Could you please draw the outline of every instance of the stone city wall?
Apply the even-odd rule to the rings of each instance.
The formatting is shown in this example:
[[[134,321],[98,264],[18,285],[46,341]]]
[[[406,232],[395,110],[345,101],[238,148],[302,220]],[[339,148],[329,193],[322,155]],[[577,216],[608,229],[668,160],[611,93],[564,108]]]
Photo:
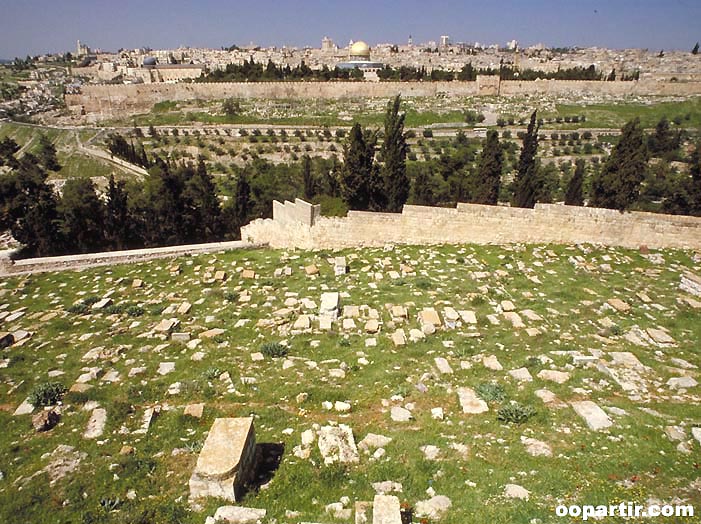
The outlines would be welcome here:
[[[299,220],[280,219],[278,213],[271,219],[258,219],[242,228],[242,240],[278,248],[298,247],[303,249],[369,246],[381,246],[387,243],[410,244],[476,243],[480,244],[547,243],[567,244],[592,243],[633,248],[644,245],[654,248],[682,248],[701,249],[701,218],[634,212],[621,213],[614,210],[556,205],[538,204],[535,209],[527,209],[469,204],[458,204],[457,208],[438,208],[406,205],[401,214],[350,211],[346,217],[319,217],[312,223]],[[288,202],[285,207],[296,205]]]
[[[205,100],[218,100],[228,98],[307,99],[386,98],[400,94],[404,97],[461,96],[493,95],[510,96],[541,93],[547,94],[676,95],[684,96],[701,94],[701,82],[663,82],[648,80],[621,82],[541,80],[531,81],[500,81],[497,77],[478,77],[476,82],[314,82],[278,82],[198,83],[107,85],[86,85],[81,87],[81,93],[64,95],[68,107],[77,114],[85,113],[98,120],[134,113],[150,111],[155,103],[166,101]]]

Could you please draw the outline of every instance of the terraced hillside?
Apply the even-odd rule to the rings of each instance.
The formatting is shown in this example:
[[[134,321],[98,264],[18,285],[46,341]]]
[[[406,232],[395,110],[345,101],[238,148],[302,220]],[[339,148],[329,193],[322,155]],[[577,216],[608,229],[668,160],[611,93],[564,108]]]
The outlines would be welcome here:
[[[697,383],[701,360],[701,254],[685,251],[636,251],[585,246],[468,246],[400,247],[332,252],[237,251],[145,263],[5,279],[0,284],[0,326],[4,348],[0,352],[0,522],[67,523],[202,523],[223,501],[209,499],[190,509],[188,480],[214,418],[253,416],[262,460],[258,484],[251,486],[241,505],[268,510],[264,523],[352,522],[355,501],[372,501],[376,492],[390,492],[414,508],[414,522],[564,522],[554,514],[558,504],[689,503],[701,511],[700,449],[701,391]],[[354,438],[342,452],[319,445],[318,434],[336,424],[349,427]],[[52,403],[68,389],[50,415],[25,401]]]

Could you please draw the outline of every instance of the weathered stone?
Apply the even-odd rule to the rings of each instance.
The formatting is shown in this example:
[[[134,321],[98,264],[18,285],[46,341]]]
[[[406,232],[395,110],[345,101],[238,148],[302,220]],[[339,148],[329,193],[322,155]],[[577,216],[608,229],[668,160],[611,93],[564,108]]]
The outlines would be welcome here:
[[[202,417],[205,404],[203,403],[198,403],[194,404],[190,404],[184,408],[184,415],[191,416],[198,419]]]
[[[613,423],[609,417],[598,405],[591,401],[579,401],[570,403],[577,414],[584,419],[590,430],[597,431],[610,427]]]
[[[442,357],[435,357],[434,361],[438,370],[442,374],[453,374],[453,371],[450,365],[446,359]]]
[[[260,524],[266,515],[266,510],[236,506],[222,506],[216,509],[214,517],[215,522],[223,522],[231,524]]]
[[[309,276],[317,275],[319,272],[319,270],[317,266],[313,264],[309,265],[304,268],[305,273]]]
[[[173,362],[160,362],[157,371],[158,374],[163,376],[168,374],[175,370],[175,363]]]
[[[684,291],[693,295],[701,297],[701,277],[698,276],[690,272],[684,272],[681,277],[681,280],[679,288]]]
[[[298,330],[306,330],[311,328],[311,318],[307,315],[302,315],[296,319],[293,325],[293,329]]]
[[[191,338],[191,334],[186,332],[180,332],[176,333],[171,333],[171,340],[175,342],[184,343],[185,343],[189,342]]]
[[[184,302],[177,308],[176,312],[179,314],[185,315],[189,313],[193,305],[188,302]]]
[[[93,410],[86,429],[82,438],[91,439],[97,438],[103,435],[107,417],[107,411],[103,408],[97,408]]]
[[[255,271],[248,269],[243,269],[241,273],[241,278],[244,279],[255,279],[256,275]]]
[[[568,381],[570,377],[569,373],[553,370],[544,370],[546,369],[540,371],[537,375],[538,378],[558,383],[558,384],[562,384]]]
[[[395,346],[402,346],[406,345],[407,342],[406,335],[403,329],[397,329],[392,335],[392,342],[393,342]]]
[[[698,386],[698,382],[692,377],[683,376],[681,377],[674,377],[669,379],[666,384],[673,389],[685,389]]]
[[[58,412],[53,409],[45,410],[38,413],[32,417],[32,425],[36,432],[41,432],[48,431],[52,429],[60,420],[60,416]]]
[[[530,309],[520,310],[520,314],[527,319],[531,321],[543,321],[542,317]]]
[[[209,496],[222,498],[234,502],[239,498],[242,486],[250,479],[253,472],[255,457],[255,434],[252,416],[243,418],[217,418],[210,429],[207,438],[199,455],[192,475],[189,481],[190,495],[191,499]]]
[[[433,520],[440,520],[452,505],[451,499],[443,495],[437,495],[427,500],[419,501],[416,503],[415,510],[416,516],[422,518],[427,518]]]
[[[490,355],[483,358],[483,365],[490,370],[499,371],[503,370],[503,366],[499,362],[495,355]]]
[[[686,434],[681,426],[665,426],[665,432],[666,436],[672,441],[682,441],[686,439]]]
[[[30,414],[35,410],[34,406],[30,403],[28,397],[17,407],[12,416],[19,416],[23,415]]]
[[[161,332],[169,332],[179,325],[180,321],[175,318],[170,318],[168,319],[163,319],[154,327],[154,331]]]
[[[460,387],[458,391],[459,402],[464,413],[469,414],[478,414],[486,412],[489,410],[487,403],[478,397],[472,388],[466,387]]]
[[[376,319],[370,319],[365,323],[364,330],[368,333],[376,333],[378,332],[380,328],[379,321]]]
[[[670,346],[676,343],[674,339],[667,333],[663,329],[649,328],[646,331],[653,341],[659,345],[664,346]]]
[[[348,425],[340,424],[337,426],[325,426],[321,427],[318,433],[318,446],[321,454],[324,459],[325,464],[342,463],[355,463],[359,462],[359,457],[352,430]]]
[[[373,510],[373,517],[372,524],[402,524],[399,499],[395,496],[383,495],[377,495],[374,497]]]
[[[521,486],[514,484],[506,484],[504,491],[504,496],[508,498],[513,498],[517,499],[528,500],[530,496],[530,492]]]
[[[503,315],[512,325],[513,329],[518,329],[525,328],[525,325],[522,320],[518,313],[511,311],[507,312],[504,312]]]
[[[505,301],[501,301],[500,306],[503,312],[511,312],[515,310],[515,306],[512,301],[507,300],[503,300]]]
[[[392,420],[396,422],[406,422],[410,421],[413,417],[410,411],[400,406],[393,406],[390,411],[390,415]]]
[[[431,308],[425,308],[419,312],[419,324],[424,325],[429,324],[437,327],[441,326],[441,321],[439,316],[435,309]]]
[[[515,369],[508,372],[513,378],[520,382],[531,382],[533,379],[528,369],[524,367],[522,368]]]
[[[552,456],[552,450],[550,446],[546,443],[536,439],[527,437],[521,436],[521,441],[524,445],[527,452],[532,456],[545,456],[549,457]]]
[[[199,339],[208,339],[216,337],[225,333],[225,330],[220,328],[213,328],[200,333],[198,336]]]
[[[358,443],[358,448],[365,452],[369,452],[370,449],[382,448],[388,445],[392,440],[392,438],[377,434],[369,433]]]
[[[617,311],[623,313],[627,313],[631,311],[631,306],[625,302],[617,298],[612,298],[606,302]]]
[[[467,324],[476,324],[477,320],[476,315],[474,311],[465,310],[461,310],[457,312],[459,314],[462,321]]]
[[[338,315],[338,312],[340,297],[338,292],[326,292],[321,294],[321,298],[320,302],[319,313],[320,316],[328,316],[335,319]]]
[[[105,308],[111,305],[113,301],[109,298],[103,298],[97,302],[92,305],[91,309],[94,310],[100,310]]]

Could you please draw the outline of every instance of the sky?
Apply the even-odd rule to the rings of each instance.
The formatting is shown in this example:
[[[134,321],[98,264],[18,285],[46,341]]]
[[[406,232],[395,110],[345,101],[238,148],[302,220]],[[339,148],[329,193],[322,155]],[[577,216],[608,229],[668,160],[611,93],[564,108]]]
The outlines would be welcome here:
[[[92,48],[115,51],[120,48],[148,47],[158,49],[182,46],[219,48],[223,46],[254,44],[264,46],[320,46],[322,37],[329,36],[340,46],[346,46],[349,40],[364,40],[371,45],[388,42],[402,44],[412,35],[414,43],[438,41],[441,35],[449,35],[454,42],[504,43],[516,38],[522,47],[538,43],[554,46],[594,46],[614,48],[680,49],[689,51],[701,37],[701,0],[462,0],[351,0],[246,0],[0,0],[0,58],[75,50],[77,38]]]

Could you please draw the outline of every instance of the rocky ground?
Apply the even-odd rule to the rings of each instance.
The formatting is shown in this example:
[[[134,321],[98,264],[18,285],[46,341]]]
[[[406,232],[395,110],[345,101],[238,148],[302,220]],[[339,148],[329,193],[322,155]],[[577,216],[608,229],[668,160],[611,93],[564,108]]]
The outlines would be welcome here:
[[[699,377],[701,328],[701,254],[685,251],[636,251],[590,246],[483,246],[399,247],[331,252],[240,251],[121,266],[11,278],[0,281],[0,425],[0,522],[204,522],[223,502],[211,499],[189,507],[188,479],[214,418],[253,416],[261,458],[258,478],[240,505],[267,510],[263,523],[353,522],[357,501],[372,501],[376,494],[395,495],[414,510],[414,519],[451,524],[474,522],[559,522],[553,510],[558,504],[686,503],[701,507],[698,461],[701,432]],[[69,389],[57,406],[31,406],[60,397],[61,388]]]

